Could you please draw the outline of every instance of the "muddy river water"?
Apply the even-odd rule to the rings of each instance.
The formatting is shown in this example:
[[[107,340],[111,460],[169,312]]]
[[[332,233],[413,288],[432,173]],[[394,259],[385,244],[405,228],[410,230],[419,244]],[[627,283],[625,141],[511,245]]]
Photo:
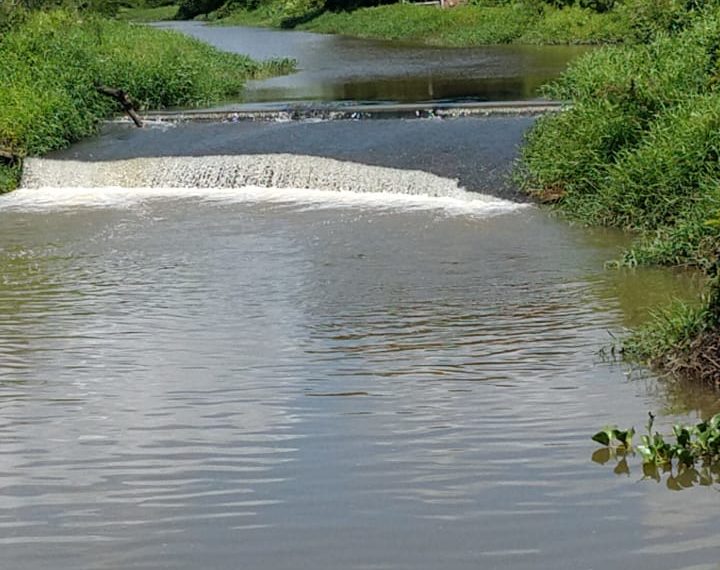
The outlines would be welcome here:
[[[227,51],[248,54],[258,59],[292,57],[298,61],[298,73],[248,84],[244,98],[247,103],[271,103],[285,101],[417,102],[432,101],[490,101],[532,99],[537,97],[539,87],[560,73],[571,60],[588,49],[584,47],[492,46],[477,48],[450,49],[382,41],[371,41],[331,35],[246,28],[209,26],[196,22],[171,22],[160,26],[182,31]]]
[[[660,270],[607,271],[603,264],[627,244],[627,235],[572,226],[518,199],[506,177],[530,118],[482,119],[195,124],[134,130],[120,125],[52,157],[28,161],[26,187],[0,199],[0,567],[11,569],[306,569],[718,570],[718,484],[700,485],[645,477],[637,459],[603,461],[589,435],[607,423],[642,426],[648,410],[656,411],[661,428],[717,411],[717,394],[672,384],[609,359],[613,339],[658,304],[698,286],[692,276]],[[225,42],[232,30],[202,31]]]

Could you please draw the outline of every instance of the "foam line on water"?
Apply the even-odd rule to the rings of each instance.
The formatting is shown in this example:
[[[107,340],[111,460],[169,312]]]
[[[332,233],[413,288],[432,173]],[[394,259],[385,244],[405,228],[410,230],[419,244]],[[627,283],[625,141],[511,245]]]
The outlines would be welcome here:
[[[0,208],[28,209],[87,206],[100,207],[119,207],[162,198],[191,198],[204,200],[294,202],[318,207],[359,206],[416,209],[438,209],[457,214],[489,215],[516,210],[522,205],[490,196],[467,191],[459,186],[457,180],[442,177],[422,171],[388,168],[313,156],[284,154],[142,158],[101,162],[68,161],[31,158],[26,161],[20,190],[0,202]]]
[[[478,194],[467,193],[466,197],[454,196],[433,196],[417,194],[401,194],[386,192],[361,192],[292,188],[269,188],[248,186],[240,188],[198,188],[158,187],[131,188],[111,187],[63,187],[23,188],[0,198],[0,210],[29,212],[86,208],[129,208],[150,202],[175,199],[222,203],[260,203],[293,204],[308,209],[351,208],[361,207],[386,210],[409,211],[437,211],[450,215],[486,217],[507,213],[522,208],[526,205]]]

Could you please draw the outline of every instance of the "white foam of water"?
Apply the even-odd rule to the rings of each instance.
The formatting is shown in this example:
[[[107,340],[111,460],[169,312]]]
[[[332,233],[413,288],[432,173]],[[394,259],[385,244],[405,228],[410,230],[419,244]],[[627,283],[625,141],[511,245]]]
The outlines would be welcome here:
[[[407,211],[435,211],[454,216],[488,217],[514,211],[526,205],[484,195],[467,192],[450,196],[432,196],[424,194],[406,194],[387,192],[359,192],[343,190],[338,191],[294,188],[269,188],[254,186],[246,186],[239,188],[211,188],[151,187],[130,188],[122,187],[56,187],[22,188],[0,198],[0,211],[19,211],[26,212],[88,208],[129,208],[155,201],[178,199],[222,203],[267,203],[299,205],[306,209],[355,208],[361,207],[377,209]]]
[[[363,206],[377,208],[438,210],[455,215],[489,216],[518,209],[524,205],[465,190],[458,185],[458,181],[418,170],[395,169],[313,156],[281,154],[190,157],[158,157],[99,162],[68,161],[32,158],[25,161],[22,189],[0,200],[0,208],[26,209],[93,207],[125,207],[152,200],[179,198],[208,201],[293,203],[315,208]]]

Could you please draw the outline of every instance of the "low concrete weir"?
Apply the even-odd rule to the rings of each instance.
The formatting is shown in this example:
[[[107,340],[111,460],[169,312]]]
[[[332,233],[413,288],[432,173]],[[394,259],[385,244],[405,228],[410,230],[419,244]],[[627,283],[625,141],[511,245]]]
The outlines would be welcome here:
[[[209,200],[258,202],[262,201],[400,208],[405,209],[438,209],[450,213],[485,217],[528,206],[475,192],[468,192],[455,180],[420,171],[373,166],[319,157],[285,154],[227,156],[140,158],[99,162],[68,161],[32,158],[27,160],[21,187],[4,206],[16,209],[58,207],[125,205],[157,198],[187,198]]]
[[[343,104],[339,103],[321,104],[253,104],[231,105],[211,109],[154,111],[145,114],[144,119],[148,121],[161,122],[185,122],[189,121],[208,122],[329,120],[389,119],[393,118],[412,119],[506,116],[533,116],[562,110],[568,105],[562,102],[538,99],[523,101],[477,102],[404,104],[400,103],[376,104]],[[112,122],[127,122],[129,119],[119,117]]]
[[[404,194],[419,194],[438,197],[459,197],[467,194],[454,180],[419,171],[405,170],[371,166],[325,158],[285,154],[229,156],[142,158],[104,162],[59,161],[43,159],[27,159],[22,185],[27,188],[50,187],[160,187],[205,188],[235,188],[251,186],[362,192],[388,192]]]

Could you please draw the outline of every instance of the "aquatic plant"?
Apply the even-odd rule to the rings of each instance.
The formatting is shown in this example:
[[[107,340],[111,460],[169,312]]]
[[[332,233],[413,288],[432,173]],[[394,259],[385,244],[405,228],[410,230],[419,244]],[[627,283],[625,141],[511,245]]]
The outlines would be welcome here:
[[[633,427],[628,430],[619,430],[616,426],[606,427],[591,438],[604,446],[620,449],[624,457],[629,453],[637,452],[642,459],[643,464],[666,466],[693,467],[698,461],[708,465],[720,462],[720,413],[707,420],[692,426],[677,424],[673,426],[672,436],[665,436],[653,430],[655,416],[650,412],[647,426],[647,433],[641,437],[641,443],[635,446],[632,445],[632,438],[635,432]]]

